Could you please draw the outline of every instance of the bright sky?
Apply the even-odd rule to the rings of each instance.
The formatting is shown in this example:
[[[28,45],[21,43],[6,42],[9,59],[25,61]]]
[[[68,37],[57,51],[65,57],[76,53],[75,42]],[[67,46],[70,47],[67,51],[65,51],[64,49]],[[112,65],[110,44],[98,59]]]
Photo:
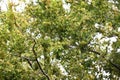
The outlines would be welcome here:
[[[16,5],[17,5],[15,9],[17,10],[15,11],[22,12],[23,11],[26,5],[24,4],[27,3],[31,2],[29,1],[31,0],[25,0],[25,3],[21,1],[19,0],[10,0],[10,2],[12,2]],[[2,11],[7,11],[7,6],[8,0],[1,0],[0,5]],[[32,0],[35,5],[35,2],[38,0]]]
[[[3,11],[7,11],[7,6],[6,8],[7,4],[6,4],[8,0],[2,0],[0,3],[1,10]]]
[[[21,12],[24,10],[25,7],[25,3],[29,3],[31,0],[25,0],[25,3],[21,1],[18,0],[9,0],[15,4],[19,6],[16,7],[16,11]],[[3,0],[0,2],[1,9],[2,11],[7,11],[7,3],[8,3],[8,0]],[[66,12],[70,12],[70,6],[72,6],[69,3],[68,4],[65,2],[65,0],[62,0],[62,3],[63,3],[63,8],[65,9]],[[34,5],[36,5],[37,0],[32,0]],[[19,4],[19,5],[18,5]]]

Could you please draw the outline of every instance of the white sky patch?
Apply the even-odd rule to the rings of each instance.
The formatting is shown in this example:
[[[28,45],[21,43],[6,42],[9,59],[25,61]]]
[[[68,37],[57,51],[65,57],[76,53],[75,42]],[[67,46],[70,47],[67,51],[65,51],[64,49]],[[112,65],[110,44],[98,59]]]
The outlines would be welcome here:
[[[10,2],[13,2],[15,4],[19,4],[19,0],[10,0]]]
[[[50,52],[50,56],[54,55],[53,54],[53,52]]]
[[[66,3],[65,0],[62,0],[63,6],[63,7],[65,10],[65,11],[69,13],[70,11],[71,4],[70,3]]]
[[[37,5],[37,1],[39,0],[33,0],[33,4],[36,5]]]
[[[35,35],[33,31],[31,34],[33,37]]]
[[[118,7],[114,5],[112,5],[112,9],[115,11],[119,11]]]
[[[106,48],[108,48],[107,53],[111,53],[112,49],[113,51],[112,45],[110,45]]]
[[[109,3],[116,3],[112,0],[108,0]]]
[[[115,36],[110,38],[106,37],[100,40],[100,41],[101,45],[103,42],[104,45],[104,42],[108,42],[109,43],[102,46],[102,44],[101,47],[100,46],[101,50],[104,49],[104,51],[107,47],[108,51],[107,49],[108,53],[111,53],[112,49],[113,51],[112,44],[117,41],[117,37]]]
[[[41,63],[44,64],[44,58],[45,60],[44,55],[39,55],[41,56],[36,59]]]
[[[94,28],[99,28],[99,24],[97,23],[96,22],[94,26],[96,27]]]
[[[111,74],[108,72],[103,71],[104,76],[109,76]]]
[[[117,53],[120,53],[120,47],[118,50],[117,48]]]
[[[23,12],[26,6],[26,4],[30,3],[30,1],[33,1],[33,5],[34,3],[35,5],[37,0],[25,0],[25,3],[24,1],[16,0],[10,0],[10,2],[11,2],[15,5],[17,6],[14,7],[17,12]],[[8,8],[7,3],[8,5],[8,0],[2,0],[0,3],[1,11],[7,11],[7,6]]]
[[[28,4],[30,1],[31,0],[26,0],[24,1]]]
[[[65,2],[66,4],[65,0],[62,0],[63,5]]]
[[[109,41],[111,45],[113,42],[116,42],[118,37],[116,36],[112,37],[109,38],[107,37],[101,39],[100,42],[102,42],[100,43],[107,42]],[[98,37],[99,37],[99,36],[98,35]]]
[[[5,0],[2,0],[0,3],[1,11],[7,11],[7,2],[9,1]]]
[[[98,33],[100,32],[96,33],[94,37],[93,36],[93,41],[91,41],[91,45],[90,46],[93,47],[95,46],[92,46],[92,44],[95,45],[93,44],[97,44],[95,47],[98,48],[100,48],[102,50],[106,50],[107,48],[107,52],[110,53],[111,53],[112,49],[113,51],[112,45],[115,44],[113,43],[117,41],[118,37],[116,36],[110,37],[106,37],[101,34],[103,33]]]
[[[101,50],[105,50],[107,48],[108,53],[111,53],[112,49],[113,51],[112,45],[115,41],[116,42],[118,37],[116,36],[110,37],[106,37],[103,35],[101,34],[103,33],[98,33],[100,32],[96,33],[94,37],[93,38],[94,40],[90,43],[93,44],[98,44],[100,45],[95,47],[97,47],[101,49]],[[101,28],[101,30],[104,26],[101,24],[96,23],[94,24],[95,28]],[[118,32],[120,32],[120,28],[118,28]]]
[[[92,0],[88,0],[87,4],[88,2],[89,6],[92,2]]]
[[[120,26],[118,29],[118,32],[120,32]]]
[[[94,39],[98,39],[98,40],[102,38],[103,37],[102,33],[98,33],[100,32],[96,33],[95,37],[94,38]]]
[[[74,43],[77,45],[79,45],[79,43],[77,42]]]
[[[43,59],[44,59],[44,55],[41,55],[40,58]]]
[[[36,1],[37,3],[37,0],[24,0],[26,1],[24,2],[17,0],[9,0],[12,2],[16,5],[17,5],[15,8],[17,12],[23,12],[25,8],[27,2],[28,3],[31,1],[32,1],[34,5],[37,5]],[[2,12],[3,11],[7,11],[7,6],[8,0],[2,0],[0,4]],[[66,3],[65,0],[62,0],[63,4],[63,9],[64,7],[65,11],[69,13],[70,11],[71,4],[70,3]]]
[[[57,65],[60,69],[61,70],[61,74],[67,76],[68,74],[63,66],[59,63]]]
[[[112,37],[110,39],[111,42],[116,42],[118,37],[116,36]]]
[[[103,25],[96,23],[95,22],[95,26],[94,24],[95,28],[100,28],[105,27]]]
[[[26,33],[29,33],[30,35],[31,32],[29,27],[27,30],[26,28]]]
[[[117,1],[112,0],[108,0],[109,3],[113,3],[114,5],[114,3],[119,4],[119,2]]]
[[[17,8],[15,8],[17,12],[23,12],[26,6],[24,2],[19,2],[19,5],[15,7]]]

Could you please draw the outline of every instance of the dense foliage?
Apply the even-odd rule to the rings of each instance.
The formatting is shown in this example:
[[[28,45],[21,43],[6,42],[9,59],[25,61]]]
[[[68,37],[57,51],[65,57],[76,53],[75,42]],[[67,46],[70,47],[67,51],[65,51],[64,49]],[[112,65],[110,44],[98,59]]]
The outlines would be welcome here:
[[[120,4],[119,0],[64,0],[39,0],[35,2],[31,1],[32,2],[27,3],[23,0],[17,4],[9,0],[7,4],[7,11],[2,11],[1,9],[0,16],[0,79],[3,80],[106,80],[104,79],[111,80],[118,80],[120,76],[120,36],[120,12],[119,7],[120,9]],[[23,2],[26,8],[22,11],[17,11],[17,7]]]

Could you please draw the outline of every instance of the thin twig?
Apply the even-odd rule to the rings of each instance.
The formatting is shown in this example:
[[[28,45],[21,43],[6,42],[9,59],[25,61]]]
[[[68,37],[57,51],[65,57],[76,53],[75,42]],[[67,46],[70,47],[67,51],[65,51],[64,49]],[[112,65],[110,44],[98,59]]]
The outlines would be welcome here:
[[[109,63],[113,65],[111,66],[113,66],[119,70],[120,72],[120,66],[119,66],[115,64],[110,60],[109,59]]]
[[[37,63],[40,70],[45,77],[49,80],[50,80],[49,76],[44,72],[37,58],[37,54],[35,50],[36,41],[34,39],[34,44],[32,48],[33,54],[34,52],[35,59]]]
[[[120,67],[109,60],[109,63],[114,67],[120,71]],[[89,49],[89,51],[94,53],[98,55],[100,55],[102,53]],[[107,59],[107,61],[108,61],[108,60]]]
[[[93,50],[92,49],[88,49],[89,51],[94,53],[98,55],[102,54],[101,53]]]
[[[22,58],[26,60],[27,60],[28,63],[33,70],[33,67],[30,59],[26,57],[20,57]]]
[[[32,63],[34,61],[36,60],[32,59],[31,59],[25,56],[18,55],[14,54],[13,56],[19,57],[20,59],[25,60],[28,62],[29,66],[33,69]],[[21,54],[20,52],[19,54]],[[31,62],[31,61],[32,61],[32,62]]]

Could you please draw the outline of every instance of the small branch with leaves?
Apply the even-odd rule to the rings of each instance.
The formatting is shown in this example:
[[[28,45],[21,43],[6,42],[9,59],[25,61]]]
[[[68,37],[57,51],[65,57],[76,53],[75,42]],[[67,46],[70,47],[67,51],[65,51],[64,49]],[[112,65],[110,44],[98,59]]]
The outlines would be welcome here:
[[[33,53],[35,57],[35,61],[36,61],[39,68],[43,75],[49,80],[50,80],[49,76],[45,73],[40,64],[37,58],[37,54],[35,50],[36,41],[34,39],[34,44],[32,48]]]
[[[31,68],[33,69],[32,62],[30,61],[34,61],[29,59],[30,58],[24,57],[20,57],[25,60],[26,60]]]
[[[107,60],[111,65],[120,71],[120,66],[119,66],[115,64],[110,60]],[[98,55],[101,55],[101,53],[91,49],[88,49],[89,51]],[[103,55],[103,57],[104,57],[104,56]]]

